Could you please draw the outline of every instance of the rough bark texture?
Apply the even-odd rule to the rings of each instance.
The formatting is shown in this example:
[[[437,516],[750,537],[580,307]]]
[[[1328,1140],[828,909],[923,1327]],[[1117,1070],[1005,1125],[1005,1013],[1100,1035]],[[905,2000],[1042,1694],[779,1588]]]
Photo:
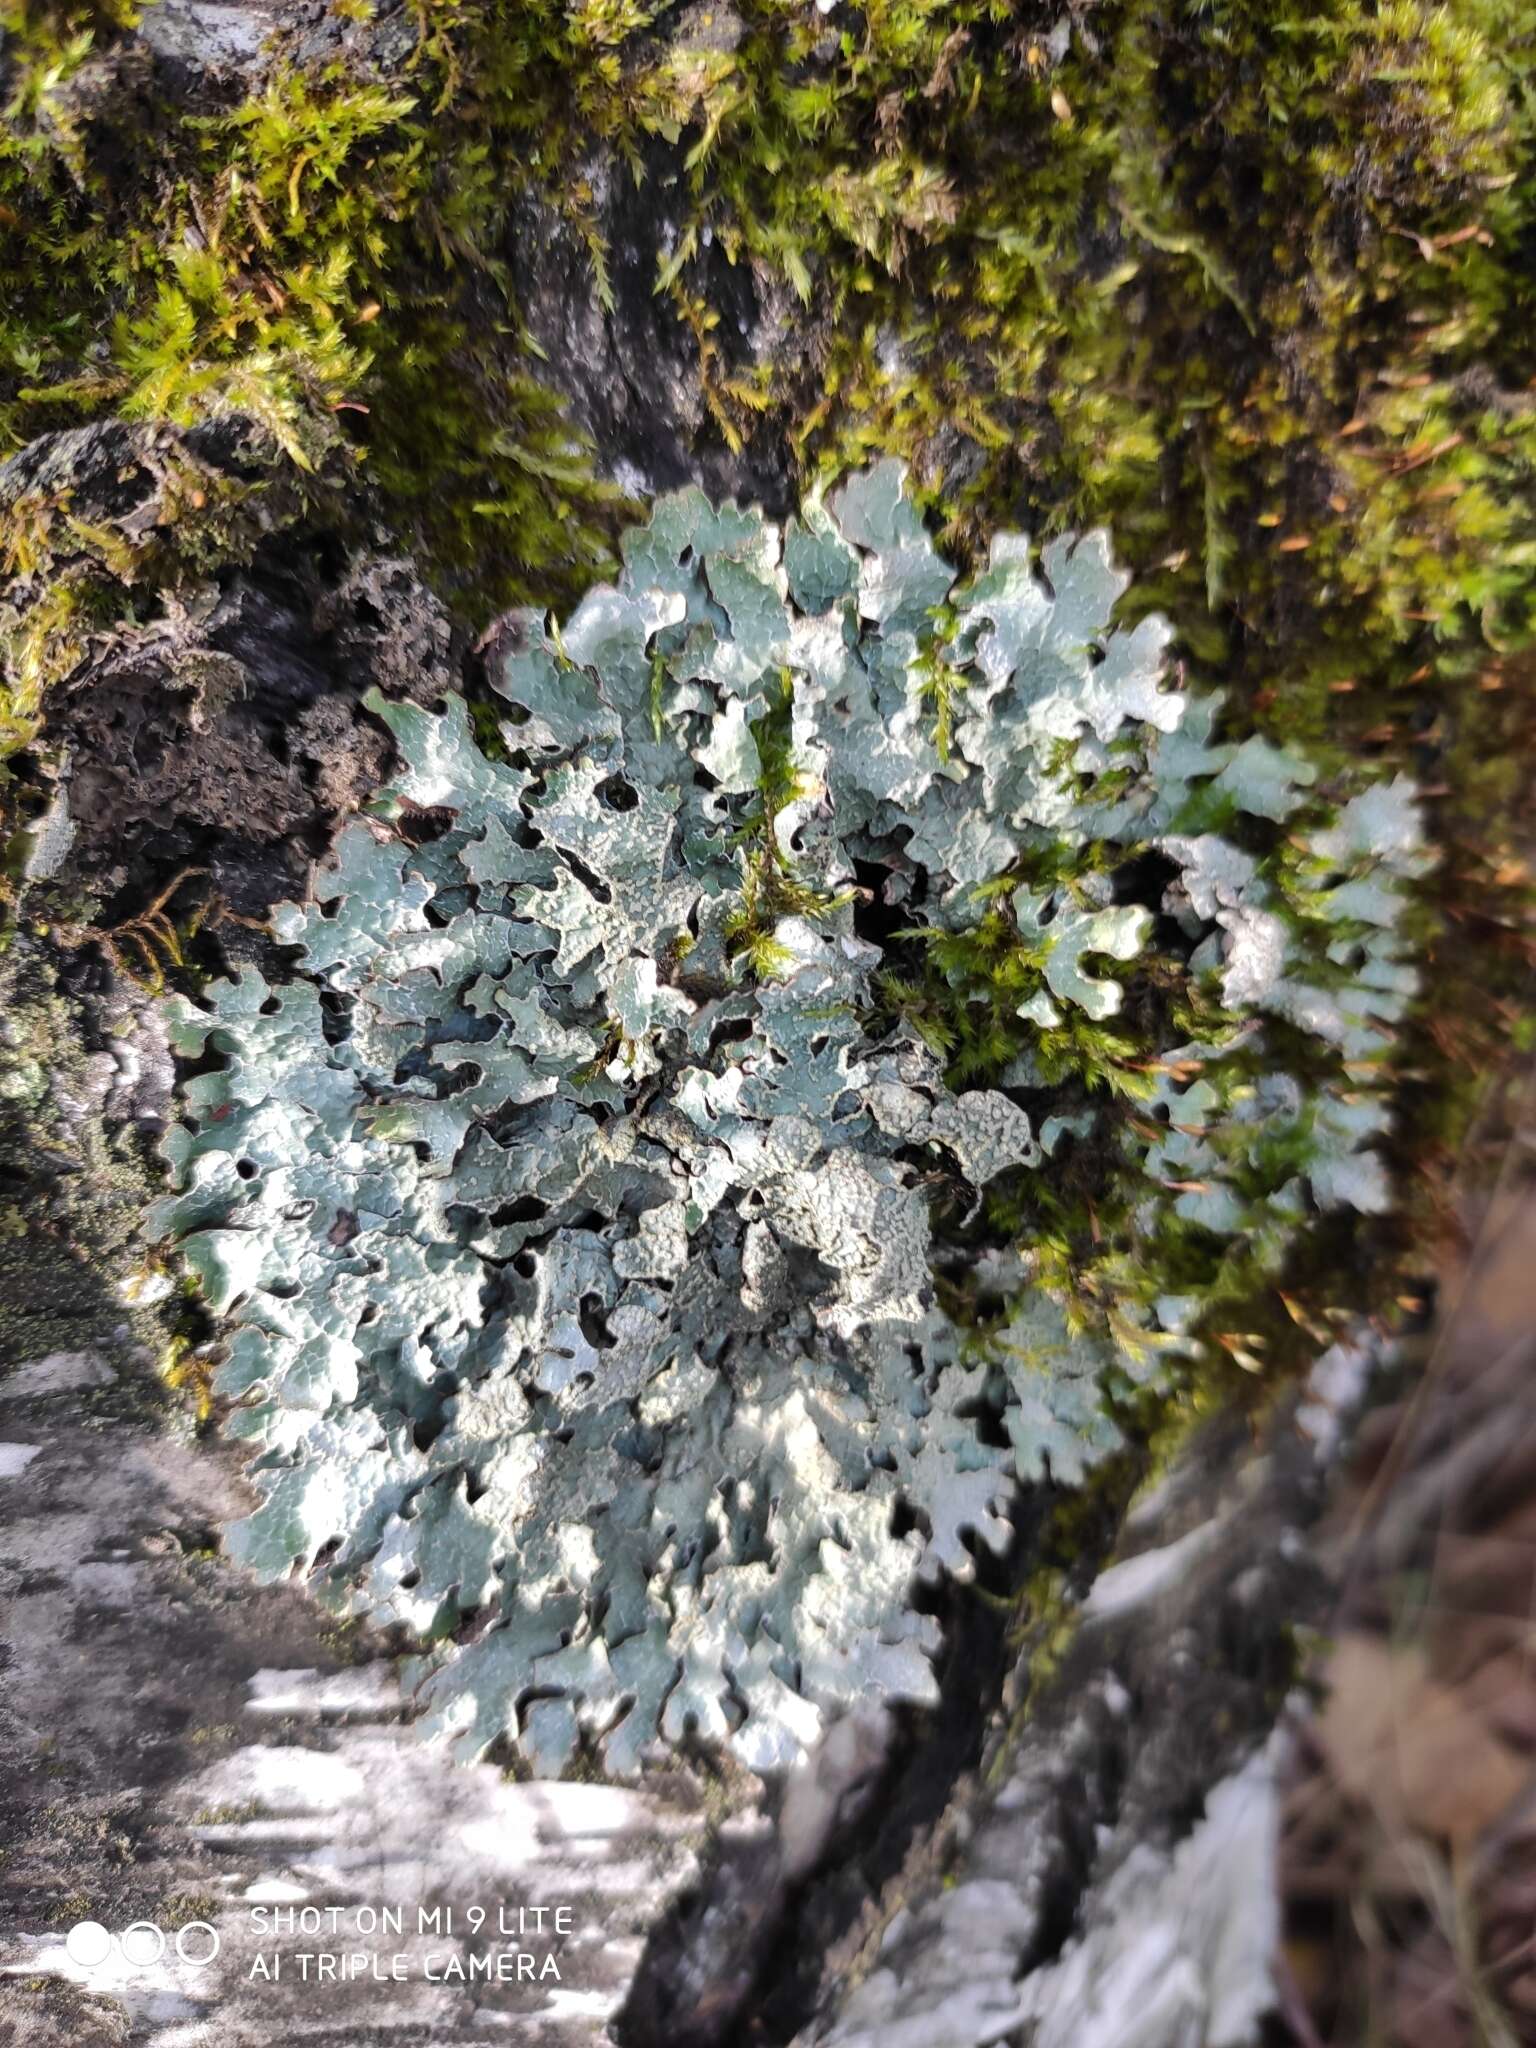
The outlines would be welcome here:
[[[643,185],[611,157],[600,157],[589,169],[596,195],[595,226],[610,250],[611,304],[601,302],[586,242],[545,203],[529,197],[515,211],[509,253],[530,332],[545,355],[551,384],[566,398],[570,417],[591,442],[598,471],[638,498],[695,482],[717,500],[732,496],[781,518],[794,504],[794,483],[787,449],[766,436],[739,452],[729,449],[712,422],[700,390],[696,348],[669,301],[654,291],[658,253],[667,249],[681,231],[681,213],[665,203],[682,167],[679,150],[656,149]],[[772,295],[746,264],[733,265],[711,250],[703,292],[720,317],[721,347],[730,371],[784,356],[792,342],[794,319],[783,287]]]
[[[1273,1784],[1263,1745],[1295,1673],[1293,1629],[1321,1617],[1323,1585],[1302,1533],[1317,1513],[1325,1464],[1286,1404],[1257,1455],[1240,1420],[1214,1426],[1128,1520],[1115,1560],[1089,1586],[1073,1642],[1019,1726],[999,1726],[943,1826],[844,1958],[864,1981],[828,1985],[823,2018],[798,2038],[834,2048],[954,2048],[989,2039],[1143,2048],[1254,2037],[1271,1998],[1266,1931],[1272,1926]],[[1201,1823],[1216,1821],[1224,1840],[1198,1847]],[[1009,1705],[1025,1667],[1004,1692]]]
[[[60,582],[81,574],[116,605],[49,697],[47,734],[74,828],[73,842],[48,879],[136,907],[180,868],[198,865],[233,912],[260,916],[279,895],[303,887],[307,863],[322,854],[336,825],[377,787],[390,754],[386,734],[356,709],[368,688],[428,702],[457,680],[451,626],[407,559],[347,542],[303,514],[295,493],[273,485],[271,447],[238,417],[186,432],[108,422],[39,440],[0,468],[0,514],[29,502],[68,509],[69,529],[49,528],[50,544],[36,570],[12,583],[5,601],[19,632]],[[117,573],[102,559],[115,543]]]

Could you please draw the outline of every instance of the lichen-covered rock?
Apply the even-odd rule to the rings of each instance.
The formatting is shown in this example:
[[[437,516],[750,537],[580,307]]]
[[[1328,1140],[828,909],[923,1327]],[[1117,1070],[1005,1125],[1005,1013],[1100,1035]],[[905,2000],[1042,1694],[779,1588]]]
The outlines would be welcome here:
[[[936,1626],[911,1600],[916,1578],[973,1569],[972,1544],[1002,1545],[1018,1480],[1077,1478],[1121,1441],[1107,1402],[1147,1384],[1197,1344],[1200,1302],[1168,1284],[1168,1235],[1274,1264],[1319,1206],[1379,1206],[1380,1071],[1413,982],[1399,931],[1407,882],[1423,863],[1405,786],[1326,805],[1299,754],[1215,736],[1215,707],[1171,687],[1159,620],[1119,632],[1110,617],[1125,584],[1101,534],[1032,551],[1007,535],[975,582],[957,586],[889,462],[808,503],[787,529],[684,490],[626,538],[620,582],[589,593],[562,628],[524,612],[503,630],[492,677],[511,710],[490,756],[455,698],[440,713],[374,696],[407,769],[340,841],[310,900],[275,914],[296,978],[275,988],[253,970],[171,1007],[177,1049],[213,1059],[182,1090],[189,1118],[166,1146],[181,1188],[154,1212],[233,1329],[220,1377],[264,1501],[228,1540],[265,1577],[309,1570],[347,1610],[429,1639],[417,1686],[429,1719],[471,1757],[509,1736],[540,1771],[560,1770],[584,1739],[619,1773],[693,1733],[768,1771],[799,1754],[829,1712],[865,1695],[928,1699]],[[1010,1217],[1010,1199],[1081,1146],[1103,1156],[1130,1194],[1119,1239],[1084,1286],[1068,1292]],[[993,1085],[964,1088],[947,1052],[986,1008]],[[1318,1041],[1305,1070],[1285,1071],[1263,1037],[1269,1011]],[[1136,1075],[1140,1114],[1113,1113]]]

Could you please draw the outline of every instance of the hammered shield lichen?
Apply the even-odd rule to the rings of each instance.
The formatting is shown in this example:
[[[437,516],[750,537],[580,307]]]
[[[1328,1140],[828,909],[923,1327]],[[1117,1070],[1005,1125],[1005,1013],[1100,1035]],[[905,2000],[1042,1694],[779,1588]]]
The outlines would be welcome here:
[[[415,1680],[429,1720],[472,1756],[508,1735],[539,1770],[559,1770],[584,1740],[618,1773],[693,1730],[764,1770],[793,1758],[829,1711],[862,1694],[930,1699],[937,1626],[912,1601],[918,1579],[972,1570],[974,1544],[1003,1545],[1019,1481],[1078,1478],[1120,1441],[1111,1404],[1197,1343],[1200,1300],[1158,1283],[1156,1250],[1169,1230],[1236,1242],[1267,1272],[1321,1206],[1382,1206],[1383,1067],[1414,981],[1400,933],[1408,883],[1423,864],[1411,793],[1401,781],[1325,802],[1312,764],[1288,750],[1217,736],[1217,706],[1173,686],[1160,621],[1111,626],[1124,583],[1102,534],[1033,550],[1007,535],[974,581],[956,584],[888,462],[809,502],[787,528],[685,490],[627,537],[618,584],[591,592],[560,630],[532,611],[509,622],[494,682],[510,708],[491,759],[457,698],[439,713],[378,701],[407,765],[370,817],[346,828],[309,904],[276,913],[294,978],[273,989],[253,969],[171,1006],[178,1050],[219,1056],[184,1084],[187,1119],[166,1146],[181,1188],[156,1210],[231,1330],[219,1378],[263,1502],[228,1540],[263,1575],[305,1570],[347,1610],[427,1639]],[[1029,1244],[996,1227],[998,1189],[1058,1172],[1079,1145],[1111,1155],[1133,1197],[1093,1298],[1064,1297]],[[1112,1117],[1092,1057],[1109,1027],[1140,1029],[1136,1117]],[[969,1088],[953,1047],[983,1014],[993,1071]],[[1304,1074],[1266,1050],[1266,1014],[1315,1044]],[[1127,1027],[1126,982],[1155,958],[1157,970]],[[1147,1285],[1112,1285],[1141,1256]]]

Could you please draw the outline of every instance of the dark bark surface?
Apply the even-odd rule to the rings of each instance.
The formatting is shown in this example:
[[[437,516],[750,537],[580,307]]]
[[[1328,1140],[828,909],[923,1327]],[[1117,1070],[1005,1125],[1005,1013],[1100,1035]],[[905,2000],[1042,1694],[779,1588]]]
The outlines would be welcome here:
[[[123,592],[123,614],[88,637],[79,660],[48,703],[48,757],[64,788],[75,836],[49,881],[93,893],[131,915],[181,868],[199,867],[222,902],[239,915],[261,917],[278,898],[302,889],[308,865],[325,851],[337,825],[377,788],[390,757],[387,735],[357,707],[367,689],[429,702],[457,682],[456,647],[448,619],[407,558],[349,542],[304,517],[292,495],[270,489],[270,455],[250,425],[237,419],[186,432],[108,422],[40,440],[0,468],[0,511],[28,499],[67,504],[71,519],[141,555],[144,564]],[[8,598],[21,615],[76,564],[62,543]]]

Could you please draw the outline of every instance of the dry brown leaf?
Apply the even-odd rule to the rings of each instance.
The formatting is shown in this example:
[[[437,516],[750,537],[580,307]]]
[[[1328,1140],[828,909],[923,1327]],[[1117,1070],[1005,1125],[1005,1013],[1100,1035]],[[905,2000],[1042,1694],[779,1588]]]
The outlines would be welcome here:
[[[1329,1662],[1330,1691],[1317,1733],[1341,1789],[1371,1808],[1387,1832],[1402,1828],[1466,1848],[1522,1794],[1532,1774],[1523,1759],[1486,1724],[1465,1697],[1429,1676],[1421,1647],[1394,1648],[1375,1635],[1357,1632],[1339,1638]]]

